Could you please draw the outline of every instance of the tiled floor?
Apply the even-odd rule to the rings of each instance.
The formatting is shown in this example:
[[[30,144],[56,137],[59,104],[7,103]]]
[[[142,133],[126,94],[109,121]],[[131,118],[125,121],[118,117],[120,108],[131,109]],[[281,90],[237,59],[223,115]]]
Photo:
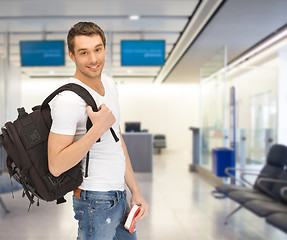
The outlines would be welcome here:
[[[226,215],[238,205],[227,199],[221,200],[213,198],[210,194],[213,187],[197,174],[188,172],[188,164],[191,162],[189,153],[182,153],[180,154],[168,154],[156,155],[154,159],[154,172],[152,181],[140,181],[141,191],[150,205],[149,216],[137,224],[138,240],[145,240],[245,240],[282,240],[287,239],[287,235],[280,231],[265,223],[265,220],[257,217],[255,215],[244,209],[237,213],[230,221],[228,225],[223,224]],[[3,194],[2,198],[11,212],[6,215],[0,207],[0,240],[72,240],[76,240],[77,224],[73,217],[73,213],[71,205],[71,196],[68,196],[68,203],[56,206],[55,203],[49,203],[41,202],[40,207],[33,206],[29,213],[27,211],[28,201],[21,198],[21,193],[17,192],[13,200],[10,194]]]

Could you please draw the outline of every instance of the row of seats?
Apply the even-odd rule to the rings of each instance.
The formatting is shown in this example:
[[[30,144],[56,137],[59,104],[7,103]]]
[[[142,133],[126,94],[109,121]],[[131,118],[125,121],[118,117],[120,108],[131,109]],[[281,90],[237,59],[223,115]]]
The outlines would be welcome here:
[[[244,184],[242,185],[226,184],[222,184],[216,187],[215,193],[214,195],[222,194],[222,196],[227,197],[238,203],[240,205],[226,217],[226,224],[229,218],[242,208],[248,209],[259,217],[264,217],[267,222],[287,233],[287,155],[287,147],[279,144],[275,144],[270,149],[268,154],[266,163],[257,176],[255,183],[252,185],[246,178],[247,175],[255,175],[255,172],[240,169],[241,171],[240,178],[235,180]],[[232,176],[229,171],[238,169],[230,168],[225,170],[229,176]]]
[[[156,134],[155,136],[154,134],[153,142],[155,153],[155,154],[159,154],[161,153],[161,149],[166,148],[166,139],[165,135],[161,134]]]

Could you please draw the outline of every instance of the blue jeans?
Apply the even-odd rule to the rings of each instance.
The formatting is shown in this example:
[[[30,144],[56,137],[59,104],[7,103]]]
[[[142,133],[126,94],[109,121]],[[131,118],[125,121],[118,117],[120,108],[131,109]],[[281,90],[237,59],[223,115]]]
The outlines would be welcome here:
[[[129,206],[126,197],[126,191],[112,191],[106,192],[88,191],[82,190],[80,199],[73,195],[73,204],[75,215],[75,219],[78,220],[78,235],[77,240],[135,240],[137,239],[135,230],[133,235],[127,230],[123,227],[129,210]]]

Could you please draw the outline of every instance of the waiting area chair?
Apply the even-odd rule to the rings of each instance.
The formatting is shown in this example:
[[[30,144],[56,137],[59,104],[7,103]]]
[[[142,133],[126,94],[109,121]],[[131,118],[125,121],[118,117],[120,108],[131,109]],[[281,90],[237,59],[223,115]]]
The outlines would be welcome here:
[[[265,182],[274,183],[273,188],[270,190],[266,189],[265,186],[261,186],[264,191],[272,197],[272,201],[264,201],[256,199],[251,201],[247,201],[244,205],[245,208],[251,211],[255,214],[260,217],[267,217],[272,214],[277,213],[286,213],[287,215],[287,197],[285,193],[286,192],[287,180],[287,171],[286,169],[279,175],[278,179],[276,179],[264,178],[260,179],[259,184]]]
[[[266,221],[273,226],[278,228],[286,233],[287,233],[287,213],[275,213],[273,214],[272,214],[266,218]]]
[[[274,196],[275,190],[273,190],[275,183],[270,181],[267,181],[259,183],[262,177],[263,178],[278,179],[281,174],[284,174],[285,171],[284,168],[287,163],[287,147],[283,145],[273,145],[268,153],[267,160],[265,165],[258,176],[253,188],[253,191],[248,191],[242,190],[236,191],[232,191],[228,193],[228,197],[237,202],[241,204],[251,200],[265,200],[263,201],[273,200]]]
[[[280,205],[280,200],[284,201],[280,196],[280,190],[283,185],[282,181],[286,181],[285,186],[287,183],[287,172],[285,169],[287,162],[287,147],[279,144],[274,144],[271,148],[268,153],[266,163],[258,175],[254,185],[252,187],[240,186],[229,184],[223,184],[216,187],[216,191],[226,195],[231,199],[240,204],[240,206],[238,207],[227,216],[225,223],[227,223],[227,220],[239,210],[243,207],[249,208],[249,210],[253,209],[254,213],[260,216],[258,208],[262,211],[261,207],[266,210],[266,208],[262,205],[270,203],[269,205],[274,207],[277,203]],[[242,176],[248,174],[245,170],[241,175],[240,182],[245,182],[248,186],[250,183]],[[274,211],[269,211],[269,214],[274,213]],[[281,209],[285,212],[285,206]],[[281,206],[278,206],[279,210]],[[267,180],[263,181],[265,179],[269,179]],[[279,180],[279,182],[275,181]],[[287,207],[286,210],[287,213]]]
[[[166,148],[166,139],[165,135],[161,134],[157,134],[155,135],[154,136],[153,140],[153,144],[155,152],[155,153],[159,154],[161,153],[161,149]]]
[[[223,194],[227,194],[233,191],[237,191],[242,190],[249,192],[256,192],[261,191],[258,185],[258,181],[261,177],[265,177],[276,178],[280,174],[287,162],[287,147],[279,144],[274,144],[270,149],[267,156],[266,163],[258,174],[254,174],[252,170],[248,169],[227,168],[226,170],[228,175],[233,178],[235,178],[228,172],[231,170],[235,171],[239,170],[241,172],[240,179],[234,179],[238,182],[244,185],[224,184],[215,187],[217,191]],[[245,179],[244,175],[250,175],[257,176],[254,185]],[[267,186],[267,188],[271,188],[274,185],[271,183],[265,183]]]

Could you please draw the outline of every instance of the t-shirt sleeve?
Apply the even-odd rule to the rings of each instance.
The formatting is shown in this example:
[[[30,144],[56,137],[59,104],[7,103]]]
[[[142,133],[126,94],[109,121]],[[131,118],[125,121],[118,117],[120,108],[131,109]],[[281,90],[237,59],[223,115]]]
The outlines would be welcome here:
[[[80,97],[76,93],[68,91],[66,91],[57,95],[50,105],[51,111],[52,125],[50,131],[54,133],[66,135],[75,135],[78,123],[82,121],[87,118],[86,107],[86,102]]]

